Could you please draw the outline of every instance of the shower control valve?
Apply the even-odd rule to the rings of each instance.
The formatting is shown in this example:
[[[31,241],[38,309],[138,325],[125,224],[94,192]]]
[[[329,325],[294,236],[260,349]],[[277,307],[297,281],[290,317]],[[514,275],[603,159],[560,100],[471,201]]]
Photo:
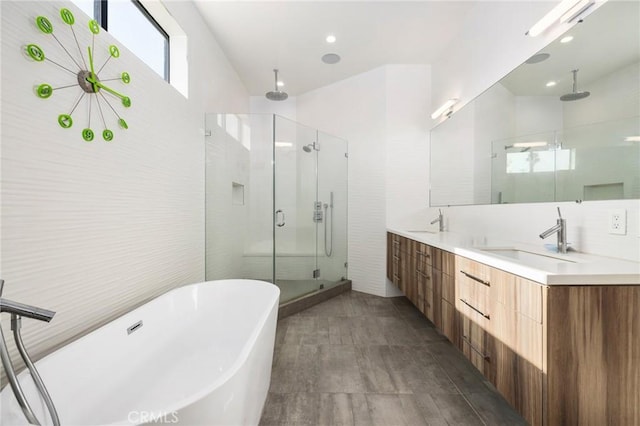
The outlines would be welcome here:
[[[321,223],[323,220],[322,202],[315,202],[314,205],[314,210],[313,221],[316,223]]]

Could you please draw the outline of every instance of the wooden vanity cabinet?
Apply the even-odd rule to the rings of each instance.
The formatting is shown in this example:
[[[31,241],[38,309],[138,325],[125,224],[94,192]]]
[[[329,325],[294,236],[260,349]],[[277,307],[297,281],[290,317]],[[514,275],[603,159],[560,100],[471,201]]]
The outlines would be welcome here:
[[[390,272],[388,271],[387,275],[391,282],[400,289],[403,293],[407,294],[408,276],[408,264],[407,247],[409,243],[409,240],[396,234],[388,234],[388,247],[391,257],[388,253],[388,265],[390,262],[391,268]]]
[[[514,408],[532,425],[542,425],[543,332],[542,309],[542,286],[538,284],[463,257],[456,256],[456,293],[458,297],[456,308],[460,314],[461,330],[461,350],[470,361],[497,389]]]
[[[469,360],[531,425],[616,425],[640,425],[640,283],[632,285],[565,285],[547,286],[425,244],[389,233],[388,238],[388,276],[420,310]]]
[[[457,342],[459,337],[457,316],[455,308],[455,257],[452,253],[388,232],[387,239],[387,276],[424,315],[448,338],[453,342]]]

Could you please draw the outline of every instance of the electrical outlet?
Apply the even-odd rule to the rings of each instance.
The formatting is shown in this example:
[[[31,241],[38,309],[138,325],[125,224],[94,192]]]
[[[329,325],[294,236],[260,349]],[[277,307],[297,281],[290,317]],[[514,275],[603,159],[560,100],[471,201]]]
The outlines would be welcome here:
[[[609,234],[626,235],[626,210],[622,209],[617,209],[613,210],[609,210],[609,215],[608,228]]]

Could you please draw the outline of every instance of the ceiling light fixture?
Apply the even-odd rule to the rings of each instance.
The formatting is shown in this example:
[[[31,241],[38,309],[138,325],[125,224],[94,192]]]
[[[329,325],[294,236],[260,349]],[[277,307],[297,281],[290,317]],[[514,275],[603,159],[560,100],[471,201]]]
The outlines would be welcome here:
[[[274,147],[292,147],[293,145],[293,143],[292,142],[276,141],[274,145],[276,146]]]
[[[452,98],[448,100],[441,106],[432,113],[431,116],[432,119],[436,119],[441,116],[445,114],[448,118],[452,113],[453,111],[453,106],[460,100],[456,98]]]
[[[595,0],[580,0],[579,2],[564,14],[562,16],[560,19],[561,23],[571,22],[592,6],[595,4]]]
[[[325,40],[326,40],[327,43],[331,44],[335,43],[337,39],[336,39],[335,35],[331,34],[327,36]]]
[[[560,43],[567,43],[573,40],[574,37],[572,36],[567,36],[563,37],[560,41]]]
[[[277,81],[277,87],[283,87],[285,85],[283,81]]]
[[[624,140],[627,142],[640,142],[640,136],[628,136],[627,138],[626,136]]]
[[[554,81],[550,81],[546,83],[546,87],[552,87],[556,85],[556,82]]]
[[[576,14],[573,14],[577,7],[582,5],[583,2],[593,0],[563,0],[535,24],[531,28],[526,34],[532,37],[535,37],[539,35],[562,18],[565,18],[571,12],[571,17],[572,19],[586,9],[580,7],[580,12]]]

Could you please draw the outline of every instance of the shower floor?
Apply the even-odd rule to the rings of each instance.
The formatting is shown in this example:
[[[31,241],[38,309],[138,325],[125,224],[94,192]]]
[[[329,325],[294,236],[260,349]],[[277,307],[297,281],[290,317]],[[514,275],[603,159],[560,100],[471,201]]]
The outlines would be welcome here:
[[[299,298],[319,290],[322,284],[324,288],[328,288],[338,283],[334,281],[322,280],[279,280],[275,283],[280,289],[281,292],[280,297],[280,304]],[[271,282],[270,278],[263,281]]]

